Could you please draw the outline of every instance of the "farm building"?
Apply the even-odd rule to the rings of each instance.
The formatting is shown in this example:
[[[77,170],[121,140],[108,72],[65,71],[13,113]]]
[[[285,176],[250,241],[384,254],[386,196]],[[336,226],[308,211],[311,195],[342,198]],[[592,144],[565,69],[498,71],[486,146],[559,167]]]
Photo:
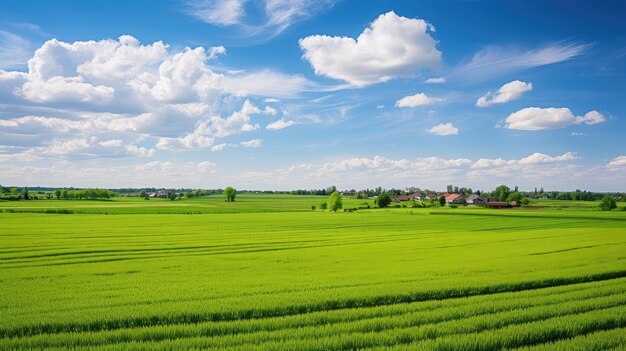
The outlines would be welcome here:
[[[489,201],[491,202],[487,202],[486,206],[490,208],[510,208],[514,206],[512,204],[508,202],[498,201]]]
[[[486,204],[486,200],[478,195],[474,194],[472,194],[465,199],[467,204],[474,205],[484,205]]]
[[[425,199],[434,199],[439,197],[438,195],[434,194],[427,194],[426,196],[425,194]]]
[[[416,192],[414,193],[408,195],[408,196],[413,199],[418,200],[425,200],[427,198],[426,195],[420,192]]]
[[[407,201],[411,200],[411,197],[403,195],[392,196],[392,201],[396,202],[401,201]]]
[[[449,195],[445,196],[446,203],[447,205],[454,204],[461,204],[465,203],[465,199],[459,194],[447,194]]]

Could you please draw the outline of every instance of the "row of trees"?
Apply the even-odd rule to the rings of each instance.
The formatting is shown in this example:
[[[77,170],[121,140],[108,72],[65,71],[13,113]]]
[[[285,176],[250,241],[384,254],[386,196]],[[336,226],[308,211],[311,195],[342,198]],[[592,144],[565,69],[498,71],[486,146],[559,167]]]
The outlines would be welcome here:
[[[115,196],[115,193],[107,189],[93,189],[71,190],[64,190],[58,189],[54,191],[55,198],[59,200],[62,199],[86,199],[90,200],[99,199],[109,199]]]

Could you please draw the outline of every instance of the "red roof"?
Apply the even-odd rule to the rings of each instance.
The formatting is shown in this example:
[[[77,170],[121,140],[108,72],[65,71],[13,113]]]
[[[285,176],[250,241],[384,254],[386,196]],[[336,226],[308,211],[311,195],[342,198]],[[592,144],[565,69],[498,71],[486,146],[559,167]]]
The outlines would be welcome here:
[[[423,197],[424,195],[420,192],[416,192],[414,193],[413,193],[407,196],[414,198],[415,197]]]
[[[407,201],[411,199],[409,196],[399,195],[401,196],[396,196],[392,197],[392,200],[395,201]]]
[[[450,202],[462,196],[459,194],[450,194],[446,196],[445,199],[448,202]]]

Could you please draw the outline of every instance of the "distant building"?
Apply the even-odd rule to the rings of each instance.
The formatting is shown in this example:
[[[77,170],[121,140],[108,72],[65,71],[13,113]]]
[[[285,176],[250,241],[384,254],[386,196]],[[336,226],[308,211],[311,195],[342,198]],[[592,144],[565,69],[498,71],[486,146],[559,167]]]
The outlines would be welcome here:
[[[510,202],[494,201],[489,201],[491,202],[487,202],[486,206],[489,208],[510,208],[514,207],[513,204],[509,203]]]
[[[403,195],[392,196],[392,201],[396,202],[401,201],[407,201],[411,200],[411,197]]]
[[[426,196],[425,194],[425,199],[434,199],[439,197],[438,195],[434,194],[427,194]]]
[[[467,204],[474,205],[479,205],[481,206],[486,204],[487,202],[486,200],[478,195],[474,194],[472,194],[465,199]]]
[[[408,196],[413,199],[418,200],[425,200],[427,198],[426,195],[420,192],[416,192],[414,193],[408,195]]]
[[[465,203],[465,199],[459,194],[447,194],[449,195],[445,196],[445,200],[447,205],[454,204],[461,204]]]

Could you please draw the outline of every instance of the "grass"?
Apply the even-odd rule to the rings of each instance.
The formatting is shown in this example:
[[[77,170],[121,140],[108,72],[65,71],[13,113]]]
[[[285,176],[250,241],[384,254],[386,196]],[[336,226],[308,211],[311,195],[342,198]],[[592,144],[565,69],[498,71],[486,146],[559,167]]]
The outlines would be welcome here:
[[[334,349],[497,350],[505,349],[572,350],[619,349],[625,347],[626,309],[626,212],[601,212],[590,206],[546,207],[541,210],[493,210],[470,208],[360,210],[352,213],[332,213],[309,210],[325,198],[309,196],[242,194],[235,203],[225,203],[220,196],[179,201],[127,199],[107,201],[40,201],[0,203],[0,316],[0,350],[51,350],[55,349],[98,350],[133,349],[142,350],[215,349],[244,350],[323,350]],[[72,215],[18,212],[58,210],[72,210]],[[357,207],[367,200],[346,199],[345,207]]]

